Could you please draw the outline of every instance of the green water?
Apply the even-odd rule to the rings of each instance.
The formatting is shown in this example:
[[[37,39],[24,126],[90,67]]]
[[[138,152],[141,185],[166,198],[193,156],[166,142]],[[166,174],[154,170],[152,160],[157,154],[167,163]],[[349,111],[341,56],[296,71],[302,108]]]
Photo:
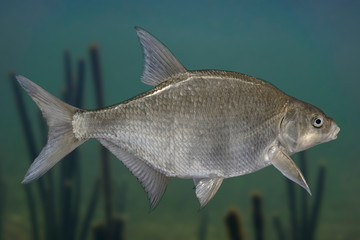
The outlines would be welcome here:
[[[241,72],[267,80],[285,92],[320,108],[335,120],[341,129],[337,140],[307,150],[310,188],[315,192],[317,168],[320,162],[325,162],[327,169],[325,192],[315,239],[358,239],[360,234],[359,181],[360,163],[358,159],[360,149],[357,137],[360,133],[358,125],[360,114],[359,80],[360,4],[355,1],[303,1],[299,2],[281,1],[99,1],[17,1],[0,1],[0,130],[0,154],[1,176],[6,187],[6,192],[0,192],[6,201],[6,211],[3,219],[3,239],[32,239],[24,190],[20,183],[29,165],[28,155],[23,131],[8,78],[9,71],[13,70],[29,78],[55,95],[59,96],[64,86],[63,50],[68,49],[71,53],[74,72],[78,58],[84,58],[86,66],[85,108],[94,108],[95,104],[88,49],[91,43],[96,42],[100,50],[106,105],[116,104],[151,88],[140,82],[143,61],[141,49],[133,27],[137,25],[143,27],[161,40],[188,69],[220,69]],[[279,213],[288,237],[290,228],[286,180],[275,168],[269,167],[253,174],[225,180],[217,194],[205,209],[200,211],[191,180],[172,179],[158,207],[150,214],[146,196],[139,183],[118,160],[112,157],[111,162],[115,207],[121,185],[127,184],[125,211],[121,214],[125,219],[125,239],[197,239],[200,220],[205,213],[208,217],[207,239],[228,239],[223,219],[225,212],[232,206],[238,207],[244,222],[248,239],[253,239],[250,196],[254,189],[262,193],[267,239],[277,239],[272,222],[273,212]],[[95,141],[90,141],[80,147],[82,185],[81,214],[85,212],[93,182],[100,172],[98,145]],[[37,137],[37,148],[41,147],[36,105],[26,95],[25,99]],[[101,199],[95,211],[94,221],[104,221],[103,204]],[[61,162],[51,171],[57,176],[61,167]],[[40,222],[43,214],[38,200],[38,216]]]

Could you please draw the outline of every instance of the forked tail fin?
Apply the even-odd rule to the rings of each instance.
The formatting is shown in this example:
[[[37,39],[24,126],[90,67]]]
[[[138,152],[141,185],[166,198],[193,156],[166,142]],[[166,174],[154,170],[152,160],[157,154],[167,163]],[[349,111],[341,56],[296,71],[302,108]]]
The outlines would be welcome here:
[[[22,76],[17,76],[16,78],[19,83],[39,107],[44,118],[45,118],[49,128],[48,139],[46,146],[42,150],[38,157],[34,161],[27,172],[22,183],[28,183],[38,178],[44,174],[59,161],[86,140],[77,140],[73,132],[72,122],[74,113],[80,109],[67,104],[49,93],[28,79]]]

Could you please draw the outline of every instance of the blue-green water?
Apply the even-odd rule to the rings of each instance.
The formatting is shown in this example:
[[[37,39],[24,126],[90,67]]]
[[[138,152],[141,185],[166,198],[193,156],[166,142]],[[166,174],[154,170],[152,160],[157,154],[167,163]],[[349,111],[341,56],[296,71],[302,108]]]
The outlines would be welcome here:
[[[63,87],[63,49],[71,51],[74,69],[78,57],[86,60],[85,108],[94,108],[95,104],[89,60],[88,46],[95,41],[99,45],[104,82],[105,101],[108,105],[118,103],[151,88],[140,82],[142,68],[142,51],[133,27],[137,25],[146,29],[167,45],[187,69],[220,69],[241,72],[267,80],[288,94],[313,104],[335,119],[341,129],[337,140],[307,150],[310,188],[314,191],[318,164],[325,161],[327,168],[327,179],[316,239],[358,239],[360,234],[359,179],[360,162],[358,158],[360,149],[357,137],[360,133],[358,124],[360,117],[359,77],[360,37],[360,3],[352,1],[212,1],[89,1],[0,1],[0,8],[0,127],[0,152],[1,176],[7,186],[3,236],[7,239],[31,239],[24,190],[20,183],[28,167],[28,156],[23,132],[8,78],[9,71],[13,70],[29,78],[58,97]],[[273,166],[246,176],[225,180],[215,197],[204,210],[199,211],[191,180],[174,179],[170,183],[164,196],[156,210],[149,214],[146,196],[138,182],[117,159],[111,158],[114,191],[123,183],[128,183],[125,214],[126,220],[125,239],[196,239],[201,215],[205,213],[209,216],[207,239],[227,239],[227,233],[223,221],[224,214],[231,205],[240,209],[249,239],[253,237],[250,195],[255,188],[263,194],[266,225],[266,239],[277,239],[271,220],[273,212],[279,212],[288,235],[290,231],[288,216],[286,183],[283,176]],[[93,181],[99,174],[99,164],[97,142],[91,141],[80,147],[83,184],[81,210],[85,211]],[[34,131],[38,133],[36,105],[26,96],[27,106],[33,119]],[[103,221],[103,202],[97,206],[95,220]],[[61,168],[61,163],[54,168],[54,174]]]

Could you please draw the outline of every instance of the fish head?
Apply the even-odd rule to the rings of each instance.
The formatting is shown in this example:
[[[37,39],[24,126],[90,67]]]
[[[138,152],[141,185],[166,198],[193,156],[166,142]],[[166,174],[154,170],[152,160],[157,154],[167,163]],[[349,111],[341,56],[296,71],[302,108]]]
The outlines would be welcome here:
[[[285,116],[282,119],[280,125],[280,133],[279,138],[280,142],[290,155],[291,154],[305,150],[313,146],[336,139],[340,129],[332,118],[326,116],[321,110],[310,104],[299,101],[295,101],[288,105]]]

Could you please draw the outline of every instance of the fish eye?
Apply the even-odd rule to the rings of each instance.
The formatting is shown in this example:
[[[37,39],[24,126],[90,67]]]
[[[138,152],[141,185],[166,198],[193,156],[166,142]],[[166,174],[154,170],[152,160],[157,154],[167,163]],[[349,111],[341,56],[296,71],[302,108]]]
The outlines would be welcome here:
[[[319,128],[323,125],[323,118],[319,116],[317,116],[313,118],[313,122],[312,123],[314,127]]]

